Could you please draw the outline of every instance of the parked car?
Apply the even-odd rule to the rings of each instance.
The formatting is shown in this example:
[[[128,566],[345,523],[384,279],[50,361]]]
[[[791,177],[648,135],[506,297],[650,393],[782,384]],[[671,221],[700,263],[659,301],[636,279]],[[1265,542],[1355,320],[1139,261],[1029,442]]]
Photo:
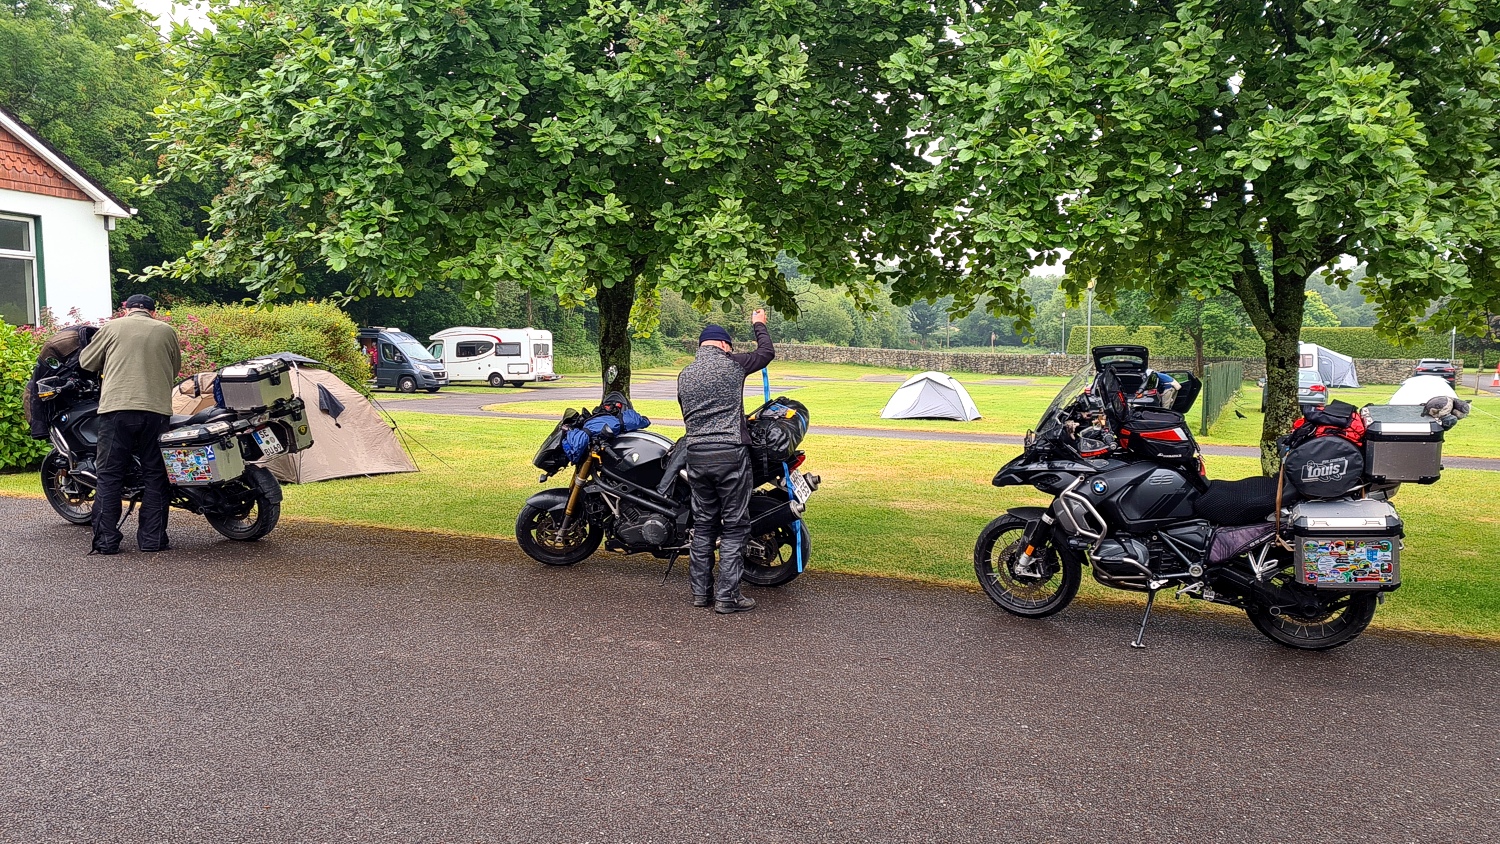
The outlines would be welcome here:
[[[1443,378],[1451,386],[1456,386],[1457,370],[1455,366],[1451,361],[1444,359],[1422,359],[1416,365],[1413,372],[1413,376],[1430,375]]]
[[[365,327],[359,329],[356,339],[371,363],[374,387],[395,387],[399,392],[410,393],[420,389],[434,394],[449,381],[441,361],[433,358],[415,338],[397,328],[389,327]]]
[[[486,381],[494,388],[508,383],[517,388],[530,381],[550,381],[559,379],[553,370],[552,336],[549,331],[531,328],[519,329],[502,329],[464,326],[445,329],[432,335],[428,352],[443,363],[451,381]]]
[[[1303,407],[1316,407],[1326,405],[1328,400],[1328,389],[1317,370],[1309,369],[1299,369],[1298,382],[1298,404]],[[1266,409],[1267,404],[1266,391],[1266,379],[1262,378],[1259,382],[1262,389],[1260,408],[1263,413]]]

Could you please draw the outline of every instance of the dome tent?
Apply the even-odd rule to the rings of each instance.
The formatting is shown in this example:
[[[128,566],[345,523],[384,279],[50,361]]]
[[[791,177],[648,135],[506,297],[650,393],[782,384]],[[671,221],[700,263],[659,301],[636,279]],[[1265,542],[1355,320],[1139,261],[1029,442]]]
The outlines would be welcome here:
[[[1391,405],[1423,405],[1432,398],[1437,397],[1457,398],[1457,393],[1443,378],[1431,375],[1422,375],[1407,378],[1387,402]]]
[[[929,371],[912,376],[897,389],[881,412],[881,417],[889,419],[923,418],[968,421],[979,419],[981,415],[968,393],[958,381],[944,373]]]
[[[288,356],[294,395],[303,399],[314,443],[312,447],[296,454],[282,454],[265,461],[264,465],[282,482],[307,483],[335,478],[418,471],[415,465],[370,401],[330,372],[305,366],[296,357]],[[212,385],[217,372],[206,372],[180,382],[173,395],[174,414],[191,414],[214,404]]]

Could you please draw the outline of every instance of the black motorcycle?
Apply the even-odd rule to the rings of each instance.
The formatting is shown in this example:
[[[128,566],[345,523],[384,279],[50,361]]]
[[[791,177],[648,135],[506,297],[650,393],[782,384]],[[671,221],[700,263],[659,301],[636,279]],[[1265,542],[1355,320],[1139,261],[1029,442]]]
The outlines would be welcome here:
[[[1037,619],[1061,611],[1076,596],[1085,564],[1104,586],[1148,593],[1145,613],[1132,646],[1140,647],[1154,600],[1160,590],[1243,609],[1258,630],[1276,642],[1294,648],[1320,650],[1344,645],[1369,625],[1382,593],[1398,587],[1401,522],[1387,502],[1399,485],[1395,476],[1361,480],[1358,470],[1337,500],[1301,500],[1291,486],[1263,476],[1234,481],[1208,481],[1191,431],[1178,412],[1137,408],[1116,380],[1089,367],[1065,386],[1027,437],[1023,453],[1003,466],[992,481],[997,486],[1031,486],[1055,498],[1048,507],[1014,507],[982,529],[974,550],[975,573],[985,593],[1007,613]],[[1344,468],[1312,467],[1307,470],[1314,482]]]
[[[258,413],[213,406],[191,416],[175,415],[160,440],[173,480],[169,505],[204,516],[214,529],[231,540],[254,541],[272,532],[279,519],[283,490],[269,470],[253,462],[288,451],[298,451],[311,445],[301,399],[292,398]],[[100,421],[98,417],[99,382],[79,375],[57,375],[36,380],[38,398],[49,422],[52,449],[41,465],[41,485],[47,501],[64,520],[77,525],[91,524],[97,483],[96,454]],[[142,499],[143,487],[138,459],[126,475],[122,497],[129,505],[127,516]]]
[[[570,566],[589,557],[603,544],[606,550],[627,554],[647,553],[671,563],[688,553],[693,525],[685,463],[685,444],[648,430],[623,430],[621,425],[588,425],[589,420],[616,419],[630,406],[622,398],[609,398],[595,412],[569,410],[540,447],[533,464],[542,471],[541,483],[572,465],[571,483],[566,487],[546,490],[529,497],[516,520],[516,536],[521,549],[530,557],[548,566]],[[793,449],[784,470],[753,459],[755,488],[750,497],[751,535],[746,551],[743,580],[753,585],[771,587],[790,583],[810,561],[811,546],[808,528],[801,520],[807,500],[820,484],[820,477],[798,471],[806,455]],[[573,461],[564,448],[570,432],[580,446]],[[780,398],[783,407],[796,404]]]

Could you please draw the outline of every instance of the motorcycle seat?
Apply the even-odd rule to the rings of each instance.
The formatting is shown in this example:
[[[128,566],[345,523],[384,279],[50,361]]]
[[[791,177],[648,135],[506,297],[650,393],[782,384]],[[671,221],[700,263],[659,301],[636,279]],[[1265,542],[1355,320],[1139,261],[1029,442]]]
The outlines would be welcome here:
[[[1239,480],[1210,480],[1207,490],[1193,502],[1194,515],[1220,525],[1245,525],[1266,520],[1276,508],[1277,479],[1258,476]],[[1282,491],[1282,506],[1295,503],[1298,497],[1294,489],[1289,484]]]
[[[233,421],[236,417],[235,411],[215,406],[211,406],[191,415],[174,414],[169,417],[169,425],[173,428],[181,427],[187,425],[201,425],[216,421]]]

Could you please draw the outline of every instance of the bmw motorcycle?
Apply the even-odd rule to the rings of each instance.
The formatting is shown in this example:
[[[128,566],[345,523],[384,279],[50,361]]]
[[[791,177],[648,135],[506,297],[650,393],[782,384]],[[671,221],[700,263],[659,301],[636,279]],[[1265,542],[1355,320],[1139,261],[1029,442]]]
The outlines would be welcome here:
[[[649,430],[618,431],[618,425],[595,431],[584,425],[600,414],[569,410],[544,442],[533,460],[543,483],[572,465],[571,482],[565,487],[549,489],[529,497],[515,522],[518,544],[528,556],[548,566],[570,566],[592,556],[602,543],[607,550],[629,555],[643,553],[668,561],[668,574],[678,558],[688,554],[693,527],[690,494],[685,468],[685,444]],[[788,464],[773,473],[757,468],[753,476],[757,487],[750,496],[751,536],[746,549],[743,582],[772,588],[792,581],[810,561],[811,543],[807,525],[800,520],[807,501],[820,484],[820,477],[799,471],[806,454],[796,450]],[[565,440],[571,432],[578,443],[585,434],[588,442],[575,463],[565,451]]]
[[[214,529],[231,540],[254,541],[272,532],[279,519],[282,491],[279,482],[267,469],[252,462],[287,451],[295,451],[310,446],[302,399],[293,398],[258,414],[213,406],[191,416],[172,415],[169,430],[160,437],[162,446],[196,460],[196,477],[173,481],[168,505],[204,516]],[[37,379],[37,392],[50,424],[49,436],[53,449],[42,462],[41,483],[46,500],[63,519],[75,525],[91,524],[97,480],[96,459],[99,428],[98,407],[100,387],[98,380],[69,374]],[[141,500],[144,491],[138,460],[126,474],[122,497],[128,504],[127,517]]]
[[[1160,590],[1243,609],[1259,632],[1285,646],[1316,651],[1352,642],[1368,625],[1383,594],[1400,585],[1396,565],[1402,527],[1388,501],[1400,484],[1374,478],[1340,500],[1298,501],[1296,493],[1273,477],[1213,482],[1204,477],[1201,456],[1180,413],[1140,414],[1114,383],[1102,388],[1091,365],[1064,386],[1025,441],[1023,453],[1003,466],[992,480],[997,487],[1030,486],[1054,498],[1048,507],[1013,507],[984,527],[973,550],[976,575],[986,595],[1007,613],[1037,619],[1062,611],[1075,598],[1085,565],[1103,586],[1147,593],[1145,612],[1132,646],[1140,648],[1154,601]],[[1312,480],[1335,470],[1320,464],[1307,469]]]

